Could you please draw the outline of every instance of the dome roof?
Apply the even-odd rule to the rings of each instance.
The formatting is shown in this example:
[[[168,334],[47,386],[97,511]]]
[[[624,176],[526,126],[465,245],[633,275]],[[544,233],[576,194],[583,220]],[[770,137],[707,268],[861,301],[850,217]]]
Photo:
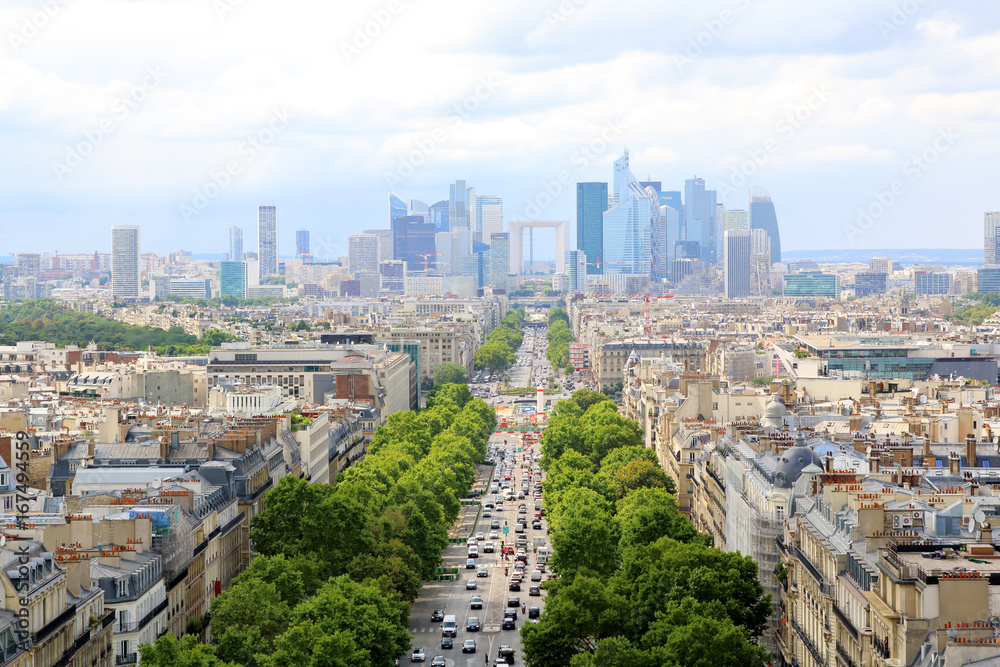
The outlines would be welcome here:
[[[811,465],[815,465],[822,470],[823,464],[821,457],[811,448],[807,445],[800,434],[796,439],[795,444],[784,452],[779,458],[775,468],[774,481],[775,486],[779,488],[791,488],[795,482],[805,469]]]

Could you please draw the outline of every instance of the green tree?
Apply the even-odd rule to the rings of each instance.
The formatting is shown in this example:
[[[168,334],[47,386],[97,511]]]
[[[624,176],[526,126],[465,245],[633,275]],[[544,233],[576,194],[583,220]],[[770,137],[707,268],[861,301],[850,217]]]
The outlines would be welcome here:
[[[699,540],[705,545],[711,537],[698,534],[690,520],[680,512],[674,496],[663,488],[638,488],[617,502],[617,515],[622,533],[620,544],[623,550],[633,546],[652,544],[664,536],[682,542],[690,542]]]
[[[659,488],[671,493],[676,493],[675,483],[658,464],[647,460],[636,460],[627,464],[616,472],[613,477],[618,493],[618,498],[623,498],[633,490],[645,488]]]
[[[766,649],[752,642],[751,634],[745,627],[734,624],[730,618],[710,605],[701,605],[689,597],[678,602],[670,602],[663,611],[658,612],[649,630],[642,638],[642,644],[651,648],[650,652],[656,659],[655,664],[673,667],[762,667],[769,662],[770,656]]]
[[[433,375],[435,385],[452,384],[467,384],[469,379],[466,371],[464,367],[455,363],[442,363],[435,367]]]
[[[553,528],[552,539],[553,550],[552,565],[553,569],[571,578],[584,568],[606,578],[615,571],[619,563],[618,544],[620,537],[620,528],[607,500],[592,489],[577,488],[567,492],[559,503],[559,512],[550,517],[550,524]]]
[[[266,657],[262,664],[266,667],[367,667],[372,665],[370,654],[358,647],[353,633],[347,630],[335,630],[331,632],[320,624],[311,620],[304,620],[293,626],[276,641],[274,653]]]
[[[216,656],[216,649],[213,645],[199,643],[196,635],[186,635],[178,640],[172,633],[168,632],[157,638],[153,644],[143,642],[138,647],[141,667],[239,667],[234,663],[225,662]]]
[[[212,630],[217,640],[217,653],[220,658],[248,667],[258,667],[263,664],[257,655],[268,655],[273,652],[275,639],[287,629],[291,614],[291,607],[282,600],[275,584],[254,578],[247,578],[233,583],[225,593],[213,599],[211,604]]]

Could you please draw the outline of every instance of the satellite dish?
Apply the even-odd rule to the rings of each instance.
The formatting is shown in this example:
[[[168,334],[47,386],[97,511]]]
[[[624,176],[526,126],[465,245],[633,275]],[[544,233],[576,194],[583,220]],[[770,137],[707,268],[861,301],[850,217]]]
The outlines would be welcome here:
[[[981,524],[985,522],[986,518],[985,512],[982,509],[978,509],[974,512],[973,516],[976,522]]]
[[[1,548],[5,547],[7,540],[7,536],[3,534],[0,534],[0,548]]]
[[[162,479],[158,477],[152,480],[152,488],[157,489],[161,488],[162,484]]]
[[[974,515],[967,516],[967,531],[971,534],[975,534],[976,523]]]

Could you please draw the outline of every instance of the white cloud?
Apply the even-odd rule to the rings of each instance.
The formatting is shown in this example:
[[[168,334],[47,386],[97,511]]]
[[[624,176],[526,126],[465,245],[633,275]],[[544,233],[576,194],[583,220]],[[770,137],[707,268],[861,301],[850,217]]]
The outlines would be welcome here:
[[[800,152],[794,157],[799,162],[849,162],[878,161],[887,160],[895,157],[895,152],[890,149],[884,149],[876,150],[866,145],[857,144],[853,145],[830,145],[820,148]]]

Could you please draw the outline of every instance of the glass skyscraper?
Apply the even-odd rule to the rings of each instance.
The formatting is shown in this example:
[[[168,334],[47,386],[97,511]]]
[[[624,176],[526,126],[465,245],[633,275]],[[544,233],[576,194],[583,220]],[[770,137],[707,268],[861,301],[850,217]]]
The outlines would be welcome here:
[[[246,262],[242,261],[223,261],[220,266],[220,296],[231,296],[239,298],[246,298],[247,279]]]
[[[278,274],[278,220],[276,206],[258,206],[258,242],[259,278],[263,280]]]
[[[505,289],[508,287],[508,275],[510,271],[510,238],[508,232],[492,233],[490,238],[489,265],[489,279],[487,284]]]
[[[450,186],[449,209],[449,226],[452,231],[458,228],[470,229],[470,214],[469,189],[464,180],[458,180]]]
[[[762,229],[768,232],[771,245],[770,259],[772,263],[781,262],[781,250],[780,235],[775,210],[770,196],[764,189],[756,187],[750,191],[749,211],[750,229]]]
[[[308,263],[311,259],[310,248],[310,232],[307,230],[296,230],[296,257]]]
[[[140,293],[140,228],[136,226],[112,226],[111,281],[113,299],[126,298],[138,298]]]
[[[476,222],[475,239],[489,244],[493,233],[500,233],[504,232],[503,215],[503,197],[492,195],[476,195],[475,200]]]
[[[652,235],[659,227],[659,203],[657,194],[653,188],[642,189],[629,168],[629,156],[627,150],[625,155],[614,163],[614,200],[603,216],[603,274],[650,275],[653,267],[652,258]]]
[[[682,229],[683,241],[699,243],[701,259],[706,266],[714,263],[716,258],[716,215],[717,211],[716,190],[706,190],[704,179],[697,177],[685,181],[684,224]]]
[[[449,214],[449,200],[441,200],[429,206],[428,211],[429,221],[434,223],[437,232],[450,231]]]
[[[583,251],[591,263],[587,266],[587,274],[602,274],[602,267],[596,262],[604,260],[603,239],[603,217],[608,208],[608,184],[601,182],[583,182],[577,184],[577,248]]]
[[[229,261],[241,261],[243,258],[243,228],[236,226],[229,228]]]
[[[390,217],[389,223],[391,227],[396,217],[400,216],[404,216],[408,214],[408,206],[406,202],[399,197],[392,193],[388,194],[389,199]]]
[[[427,262],[427,268],[432,269],[436,266],[435,233],[435,228],[433,223],[426,222],[424,217],[419,215],[404,215],[395,217],[392,228],[393,234],[393,243],[394,259],[406,261],[407,269],[412,272],[425,270],[425,253]]]

